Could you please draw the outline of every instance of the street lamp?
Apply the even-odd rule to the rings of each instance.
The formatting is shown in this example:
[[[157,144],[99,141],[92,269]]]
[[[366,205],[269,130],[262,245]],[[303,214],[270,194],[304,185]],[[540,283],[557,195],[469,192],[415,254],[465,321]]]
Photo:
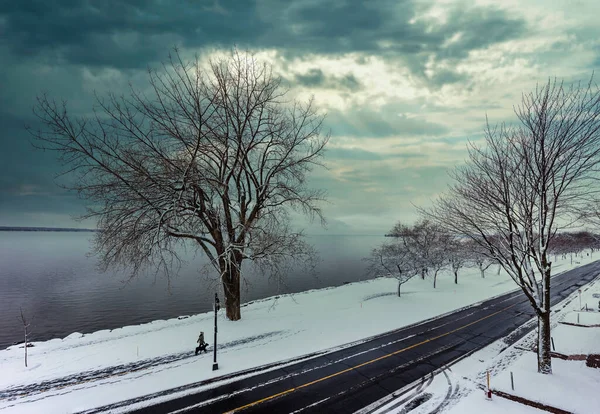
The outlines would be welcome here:
[[[214,317],[214,360],[212,370],[214,371],[218,369],[217,356],[217,313],[220,308],[220,304],[219,299],[217,293],[215,293],[215,297],[214,310],[215,310]]]

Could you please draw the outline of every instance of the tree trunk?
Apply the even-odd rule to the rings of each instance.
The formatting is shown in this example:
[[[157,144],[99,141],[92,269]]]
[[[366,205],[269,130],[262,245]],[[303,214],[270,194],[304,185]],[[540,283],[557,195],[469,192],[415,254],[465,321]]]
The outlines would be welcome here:
[[[551,353],[551,342],[550,319],[550,312],[548,311],[538,315],[538,373],[549,374],[552,374]]]
[[[27,327],[25,327],[25,342],[24,357],[25,367],[27,367],[28,366],[27,357],[28,339],[28,336]]]
[[[454,270],[454,283],[457,284],[458,284],[458,270]]]
[[[552,374],[551,351],[551,335],[550,316],[551,312],[550,301],[550,290],[551,286],[550,282],[551,272],[551,263],[548,262],[545,254],[543,254],[541,260],[543,272],[541,284],[542,284],[542,301],[541,312],[538,312],[538,372],[544,374]]]
[[[502,267],[501,265],[498,265],[497,275],[499,275],[501,271]]]
[[[241,320],[240,299],[240,278],[241,262],[236,266],[231,266],[223,280],[223,284],[225,300],[226,314],[227,318],[232,321]]]
[[[436,286],[437,278],[437,273],[439,272],[435,271],[434,273],[433,282],[433,287],[435,290]]]
[[[397,288],[398,297],[402,296],[401,295],[401,284],[402,284],[400,280],[398,280],[398,290]]]
[[[479,265],[479,268],[481,275],[482,278],[485,278],[485,270],[484,270],[482,265]]]

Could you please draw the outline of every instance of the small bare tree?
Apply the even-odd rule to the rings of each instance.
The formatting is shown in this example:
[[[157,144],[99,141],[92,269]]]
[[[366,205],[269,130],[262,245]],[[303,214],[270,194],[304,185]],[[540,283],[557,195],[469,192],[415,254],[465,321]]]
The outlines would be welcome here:
[[[456,239],[449,239],[447,249],[447,253],[450,263],[452,271],[454,275],[454,283],[458,285],[458,271],[462,268],[467,264],[468,260],[467,243],[455,238]]]
[[[29,335],[30,333],[29,328],[31,324],[31,320],[28,320],[25,315],[22,308],[20,308],[20,319],[23,325],[24,331],[24,359],[25,367],[29,366],[28,365],[28,355],[29,339]]]
[[[472,243],[467,243],[468,249],[469,249],[468,254],[469,261],[476,265],[480,272],[481,278],[485,278],[485,271],[495,263],[494,258],[490,256],[486,250],[482,248],[479,244],[471,242]]]
[[[433,279],[433,287],[436,288],[438,272],[447,265],[447,251],[451,239],[449,235],[443,227],[427,219],[421,219],[411,227],[398,222],[391,231],[389,235],[398,238],[409,253],[415,267],[420,271],[422,280],[431,272]]]
[[[396,278],[398,282],[397,295],[401,297],[401,286],[410,280],[419,273],[417,267],[415,267],[413,258],[411,252],[403,242],[397,241],[384,243],[378,247],[372,250],[371,255],[363,260],[368,262],[367,271],[368,274],[375,277],[384,276]]]
[[[549,246],[559,227],[570,225],[576,214],[598,191],[596,180],[600,149],[600,91],[590,83],[582,88],[580,83],[566,89],[562,83],[550,82],[531,93],[523,95],[522,103],[515,111],[521,123],[520,128],[487,127],[485,136],[487,145],[484,149],[472,145],[469,150],[469,162],[454,172],[455,184],[451,186],[448,194],[437,201],[428,216],[452,231],[466,236],[483,248],[488,257],[500,263],[528,298],[538,317],[538,372],[552,373],[550,352],[551,266]]]
[[[437,286],[437,277],[440,271],[447,266],[448,256],[449,239],[444,232],[439,233],[434,245],[429,255],[428,268],[432,272],[433,282],[433,288],[435,289]]]
[[[224,292],[227,317],[231,320],[240,320],[240,289],[242,262],[252,261],[265,271],[281,275],[281,265],[292,259],[304,261],[311,259],[313,251],[300,234],[290,228],[288,214],[290,207],[325,223],[318,203],[324,199],[324,192],[307,186],[307,177],[313,167],[322,165],[320,160],[329,137],[321,134],[323,117],[317,113],[312,100],[306,103],[286,102],[280,78],[273,75],[270,65],[258,63],[251,54],[234,51],[232,56],[211,61],[207,70],[198,59],[186,64],[176,50],[161,73],[149,70],[150,96],[131,88],[129,97],[118,97],[112,94],[107,99],[97,98],[98,107],[93,117],[77,118],[68,114],[66,103],[59,104],[45,96],[39,97],[34,112],[46,127],[32,133],[36,146],[58,152],[69,173],[77,173],[77,179],[69,186],[89,201],[87,218],[97,219],[99,230],[95,243],[95,251],[100,257],[102,270],[115,265],[132,269],[132,277],[149,265],[167,272],[180,262],[177,248],[190,241],[207,256],[219,275]]]

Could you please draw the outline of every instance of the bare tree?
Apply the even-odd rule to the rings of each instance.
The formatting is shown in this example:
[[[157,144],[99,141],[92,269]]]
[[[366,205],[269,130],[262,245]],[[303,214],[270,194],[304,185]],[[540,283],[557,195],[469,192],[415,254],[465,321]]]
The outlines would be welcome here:
[[[549,247],[552,239],[560,227],[569,225],[576,216],[575,212],[589,201],[590,196],[598,193],[595,181],[600,151],[600,91],[589,83],[587,87],[577,83],[567,89],[562,83],[550,82],[531,93],[523,95],[522,104],[514,110],[522,126],[513,128],[488,126],[485,132],[486,148],[470,145],[468,165],[456,169],[453,175],[456,181],[447,194],[435,203],[428,216],[452,231],[465,235],[481,246],[488,256],[502,265],[528,298],[538,317],[538,372],[552,373],[550,353],[550,312],[551,266]]]
[[[39,97],[34,112],[46,127],[32,132],[35,146],[59,152],[67,173],[77,173],[77,178],[68,188],[74,189],[89,202],[86,218],[97,219],[99,230],[95,242],[95,251],[100,257],[102,270],[115,265],[132,269],[131,276],[136,276],[143,267],[152,266],[167,273],[181,262],[177,251],[187,240],[204,252],[219,275],[224,292],[227,317],[231,320],[240,320],[240,287],[242,263],[247,260],[257,264],[262,270],[281,275],[282,264],[291,259],[303,262],[312,258],[312,250],[289,224],[288,212],[290,208],[324,221],[318,203],[324,199],[324,191],[309,188],[306,175],[320,162],[329,135],[321,135],[323,117],[317,113],[312,100],[305,103],[285,101],[286,92],[268,64],[258,63],[251,54],[234,51],[231,56],[215,60],[205,69],[198,57],[190,63],[185,63],[176,49],[161,72],[149,70],[150,96],[131,87],[130,96],[98,98],[94,117],[77,118],[68,114],[66,103],[59,104],[45,96]]]
[[[555,257],[559,255],[564,259],[568,258],[567,257],[567,253],[571,255],[571,265],[572,263],[572,255],[575,250],[575,242],[574,238],[572,234],[568,232],[560,232],[555,235],[551,241],[549,248],[549,252],[555,255]]]
[[[28,355],[29,339],[29,335],[30,333],[29,328],[31,325],[31,320],[28,320],[25,315],[22,308],[20,308],[20,319],[23,325],[24,331],[24,359],[25,367],[29,366],[28,365]]]
[[[383,243],[382,245],[372,250],[371,255],[364,259],[368,262],[367,273],[375,277],[384,276],[396,278],[398,282],[397,295],[401,297],[401,286],[410,280],[419,273],[415,266],[411,251],[406,246],[402,241],[395,241],[393,242]]]
[[[436,288],[437,276],[440,270],[447,265],[447,250],[451,238],[444,228],[437,224],[427,219],[423,219],[411,226],[404,225],[400,222],[396,224],[390,233],[390,236],[400,239],[405,248],[409,252],[415,267],[420,271],[422,279],[431,272],[433,279],[433,287]]]
[[[448,239],[444,233],[438,233],[438,237],[429,255],[428,268],[431,270],[433,279],[433,288],[435,289],[437,286],[437,277],[439,273],[442,269],[446,267],[447,263],[448,255]]]
[[[450,263],[452,271],[454,275],[454,283],[458,285],[458,271],[462,268],[467,264],[469,257],[467,250],[468,249],[467,244],[460,240],[456,238],[452,239],[449,238],[447,249],[447,253]]]
[[[467,243],[469,261],[476,265],[480,272],[481,278],[485,278],[485,271],[491,266],[495,263],[494,258],[489,255],[486,250],[481,247],[478,243]]]
[[[578,253],[583,256],[583,251],[586,249],[590,249],[591,254],[598,247],[600,238],[592,232],[586,231],[579,231],[577,232],[561,232],[556,234],[551,241],[549,248],[550,252],[556,256],[561,254],[564,259],[568,253],[573,264],[573,255]]]

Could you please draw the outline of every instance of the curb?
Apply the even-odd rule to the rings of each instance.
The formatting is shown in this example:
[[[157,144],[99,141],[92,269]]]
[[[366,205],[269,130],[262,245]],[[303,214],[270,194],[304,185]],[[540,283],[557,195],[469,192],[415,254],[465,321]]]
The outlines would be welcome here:
[[[569,322],[560,321],[559,323],[566,325],[578,327],[587,328],[595,328],[600,327],[600,324],[585,325]]]
[[[496,390],[491,389],[491,393],[498,396],[521,404],[529,406],[548,412],[556,414],[573,414],[572,412],[564,410],[551,406],[544,404],[511,394]]]

